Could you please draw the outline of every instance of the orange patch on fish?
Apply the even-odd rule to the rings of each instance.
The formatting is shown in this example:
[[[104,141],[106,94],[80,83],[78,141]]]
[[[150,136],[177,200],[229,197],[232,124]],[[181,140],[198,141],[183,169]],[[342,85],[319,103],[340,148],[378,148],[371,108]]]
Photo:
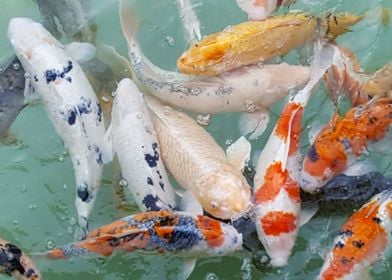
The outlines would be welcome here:
[[[266,235],[270,235],[277,236],[284,233],[288,233],[293,231],[297,228],[296,224],[297,218],[294,214],[286,212],[280,211],[273,212],[269,212],[264,216],[260,219],[261,225],[263,230]]]
[[[351,273],[355,265],[367,262],[372,264],[378,259],[378,255],[384,251],[388,243],[387,234],[380,223],[380,218],[376,215],[378,214],[379,206],[374,200],[353,214],[343,227],[340,234],[344,236],[344,243],[335,244],[335,246],[332,251],[332,259],[329,266],[322,274],[322,279],[339,279],[346,275]]]
[[[288,103],[284,108],[278,121],[276,125],[276,127],[275,134],[279,137],[285,142],[289,136],[289,134],[288,136],[290,124],[291,126],[290,121],[294,119],[292,117],[295,112],[301,108],[301,105],[297,103]]]
[[[54,249],[50,251],[47,255],[48,258],[51,259],[61,259],[65,258],[65,257],[64,253],[62,249]]]
[[[83,248],[91,252],[92,252],[103,255],[104,256],[108,256],[112,254],[113,252],[113,247],[115,246],[110,245],[110,242],[116,239],[111,236],[104,236],[96,238],[88,239],[87,239],[75,245],[81,248]]]
[[[388,130],[392,120],[392,105],[385,101],[381,101],[374,104],[368,104],[361,108],[356,107],[349,110],[345,117],[341,117],[336,114],[329,124],[323,128],[315,140],[314,145],[316,155],[311,159],[312,156],[308,154],[304,164],[305,171],[314,176],[322,176],[327,168],[336,173],[343,171],[346,167],[347,161],[347,149],[351,149],[352,153],[357,156],[361,155],[365,150],[369,141],[376,141],[382,139]]]
[[[129,229],[130,227],[126,221],[122,220],[119,220],[114,222],[96,229],[91,231],[87,236],[86,238],[92,238],[99,237],[104,234],[115,234],[122,233],[125,229]],[[135,228],[137,227],[133,227],[131,228]]]
[[[262,7],[267,10],[269,5],[268,0],[254,0],[253,3],[256,6]]]
[[[282,189],[285,189],[291,199],[296,202],[300,202],[300,190],[297,182],[292,179],[289,174],[287,170],[282,171],[281,161],[276,161],[268,167],[264,177],[264,184],[256,191],[255,195],[255,199],[258,204],[268,201],[273,200],[279,193]]]
[[[165,226],[159,227],[161,226],[155,226],[154,229],[157,235],[161,237],[161,238],[165,240],[170,241],[175,228],[174,226]]]
[[[196,225],[199,230],[200,230],[206,241],[209,247],[218,247],[222,245],[224,241],[224,234],[220,222],[218,221],[205,216],[197,215]]]

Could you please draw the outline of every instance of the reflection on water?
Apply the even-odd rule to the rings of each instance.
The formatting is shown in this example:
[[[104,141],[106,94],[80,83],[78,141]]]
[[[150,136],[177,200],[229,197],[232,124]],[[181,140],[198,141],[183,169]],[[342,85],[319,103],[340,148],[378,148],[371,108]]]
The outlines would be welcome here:
[[[15,145],[0,146],[0,203],[2,207],[0,218],[0,236],[16,243],[27,252],[38,252],[72,241],[76,225],[74,201],[74,178],[70,159],[47,117],[42,106],[38,105],[25,108],[12,127],[12,133],[18,141]],[[322,212],[301,229],[288,266],[277,270],[265,267],[265,251],[255,251],[255,258],[242,251],[237,256],[211,259],[199,259],[190,279],[315,279],[323,262],[321,256],[327,252],[334,237],[352,209],[343,208],[332,214],[327,211]],[[178,274],[183,261],[170,255],[157,256],[139,253],[128,254],[120,253],[107,258],[89,257],[57,261],[51,261],[35,258],[45,279],[155,279],[174,279]],[[379,17],[375,8],[380,5],[392,6],[392,1],[359,1],[355,0],[337,1],[301,0],[295,3],[291,8],[308,10],[318,15],[331,11],[348,11],[356,13],[368,12],[368,16],[348,33],[338,39],[339,43],[352,49],[358,56],[365,72],[373,71],[392,59],[390,48],[392,33],[388,19]],[[142,48],[147,56],[154,63],[165,69],[174,70],[177,57],[187,48],[175,1],[137,0],[136,5],[137,15],[142,21],[139,34]],[[201,35],[206,35],[245,20],[245,14],[237,8],[234,1],[215,0],[211,1],[193,0],[195,10],[202,23]],[[92,0],[92,14],[97,24],[98,32],[97,41],[115,46],[120,54],[127,56],[127,47],[119,25],[116,0],[106,1]],[[91,228],[107,223],[124,215],[136,212],[135,202],[119,211],[115,206],[116,202],[113,194],[112,183],[113,166],[106,166],[104,173],[104,184],[99,192],[97,201],[91,217]],[[240,136],[237,126],[238,114],[224,114],[211,117],[206,128],[223,148],[230,139],[236,139]],[[4,34],[10,17],[27,16],[39,21],[39,11],[32,0],[2,0],[0,7],[0,34]],[[307,128],[315,119],[323,125],[330,119],[334,107],[321,88],[306,109],[304,123]],[[387,279],[390,274],[390,258],[385,258],[372,269],[373,279]],[[381,155],[372,154],[371,158],[383,174],[392,175],[391,161]],[[271,121],[264,136],[252,142],[255,155],[262,148],[275,123]],[[12,53],[5,36],[0,36],[1,62]],[[282,102],[271,109],[272,120],[275,121],[282,107]],[[303,150],[307,150],[308,128],[303,133]],[[284,59],[291,62],[299,60],[297,55],[291,54]],[[201,116],[201,122],[207,122],[205,116]],[[9,279],[1,275],[0,279]]]

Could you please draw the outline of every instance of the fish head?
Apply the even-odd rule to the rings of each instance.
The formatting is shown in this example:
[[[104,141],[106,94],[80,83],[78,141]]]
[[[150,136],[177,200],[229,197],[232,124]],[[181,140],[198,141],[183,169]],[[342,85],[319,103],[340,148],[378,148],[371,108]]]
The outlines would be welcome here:
[[[28,60],[31,58],[32,54],[34,48],[41,45],[48,44],[57,46],[61,47],[61,44],[39,23],[35,22],[29,18],[25,18],[19,17],[17,18],[12,18],[9,23],[8,30],[8,36],[11,43],[19,59],[24,58]]]
[[[177,61],[177,66],[179,70],[183,73],[188,74],[192,74],[197,73],[200,75],[215,75],[218,73],[212,69],[219,65],[231,55],[228,50],[230,47],[230,41],[228,38],[222,37],[219,33],[215,33],[200,41],[196,43],[188,50],[181,55]]]
[[[139,90],[136,85],[131,79],[126,78],[121,80],[116,90],[113,104],[112,115],[113,120],[121,122],[121,120],[125,120],[127,116],[133,113],[138,113],[143,107],[144,98],[142,93]]]
[[[251,204],[250,199],[250,188],[246,181],[238,176],[230,173],[223,172],[218,174],[213,175],[216,176],[215,184],[208,188],[208,190],[206,194],[202,196],[202,200],[206,201],[207,198],[208,203],[201,206],[209,213],[215,217],[222,219],[231,219],[234,217],[238,217],[244,214],[249,208]]]

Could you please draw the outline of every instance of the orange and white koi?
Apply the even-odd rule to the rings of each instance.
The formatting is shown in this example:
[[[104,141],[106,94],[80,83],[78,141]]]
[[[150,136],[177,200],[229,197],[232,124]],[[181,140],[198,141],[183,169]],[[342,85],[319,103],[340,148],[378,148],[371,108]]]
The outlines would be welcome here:
[[[90,232],[85,240],[75,243],[70,244],[54,249],[47,253],[48,258],[56,259],[87,254],[91,252],[105,256],[109,256],[115,251],[124,251],[131,252],[137,250],[142,250],[160,253],[169,252],[186,257],[213,256],[221,256],[231,254],[242,248],[242,235],[232,226],[208,217],[181,212],[158,211],[158,212],[151,211],[132,215],[96,229]]]
[[[298,151],[301,129],[301,125],[304,109],[311,95],[313,89],[322,78],[325,72],[331,65],[336,46],[326,45],[315,54],[311,69],[311,80],[284,108],[280,117],[258,160],[254,182],[255,190],[254,196],[256,205],[254,217],[259,238],[271,258],[271,265],[276,266],[282,266],[286,265],[295,242],[299,225],[299,217],[301,205],[300,196],[300,190],[298,182],[299,172]]]
[[[304,44],[309,40],[313,39],[319,26],[322,26],[326,36],[330,38],[334,38],[348,31],[348,27],[353,25],[362,19],[362,17],[346,13],[339,16],[329,15],[321,20],[320,25],[318,18],[306,13],[290,13],[288,14],[271,17],[263,21],[249,21],[231,26],[220,32],[209,35],[202,40],[196,43],[179,57],[177,61],[177,68],[183,73],[187,74],[213,76],[232,70],[241,66],[253,64],[265,61],[279,55],[285,55],[291,50]],[[329,20],[332,16],[336,20]]]
[[[23,253],[21,249],[5,240],[0,239],[0,272],[14,277],[19,280],[38,280],[42,279],[40,274],[32,260]]]
[[[281,0],[236,0],[237,3],[241,10],[242,10],[248,14],[248,18],[251,20],[263,20],[268,17],[271,13],[278,9],[282,4],[286,5],[289,5],[294,1],[292,0],[285,1]]]
[[[347,279],[363,279],[367,273],[367,268],[375,264],[390,242],[392,227],[392,195],[391,190],[386,190],[372,198],[371,200],[351,216],[341,229],[340,233],[336,238],[333,246],[322,268],[318,278],[320,280]]]
[[[340,116],[336,113],[329,124],[325,125],[316,137],[314,142],[308,151],[303,164],[303,169],[300,176],[301,188],[306,191],[313,192],[324,185],[331,178],[345,170],[354,159],[364,153],[369,143],[373,141],[381,140],[386,134],[392,121],[392,103],[387,100],[371,101],[369,103],[355,107],[349,110],[345,116]]]

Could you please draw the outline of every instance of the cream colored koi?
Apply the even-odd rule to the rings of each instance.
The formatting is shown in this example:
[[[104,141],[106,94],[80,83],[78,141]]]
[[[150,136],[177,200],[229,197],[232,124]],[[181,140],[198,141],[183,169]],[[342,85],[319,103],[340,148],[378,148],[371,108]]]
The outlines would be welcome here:
[[[222,149],[208,133],[191,118],[185,114],[163,105],[157,100],[150,97],[146,96],[147,101],[152,113],[151,115],[161,148],[161,155],[166,166],[177,181],[185,188],[191,191],[195,197],[206,211],[215,217],[223,219],[229,219],[242,214],[249,208],[250,188],[240,171],[231,164]]]

